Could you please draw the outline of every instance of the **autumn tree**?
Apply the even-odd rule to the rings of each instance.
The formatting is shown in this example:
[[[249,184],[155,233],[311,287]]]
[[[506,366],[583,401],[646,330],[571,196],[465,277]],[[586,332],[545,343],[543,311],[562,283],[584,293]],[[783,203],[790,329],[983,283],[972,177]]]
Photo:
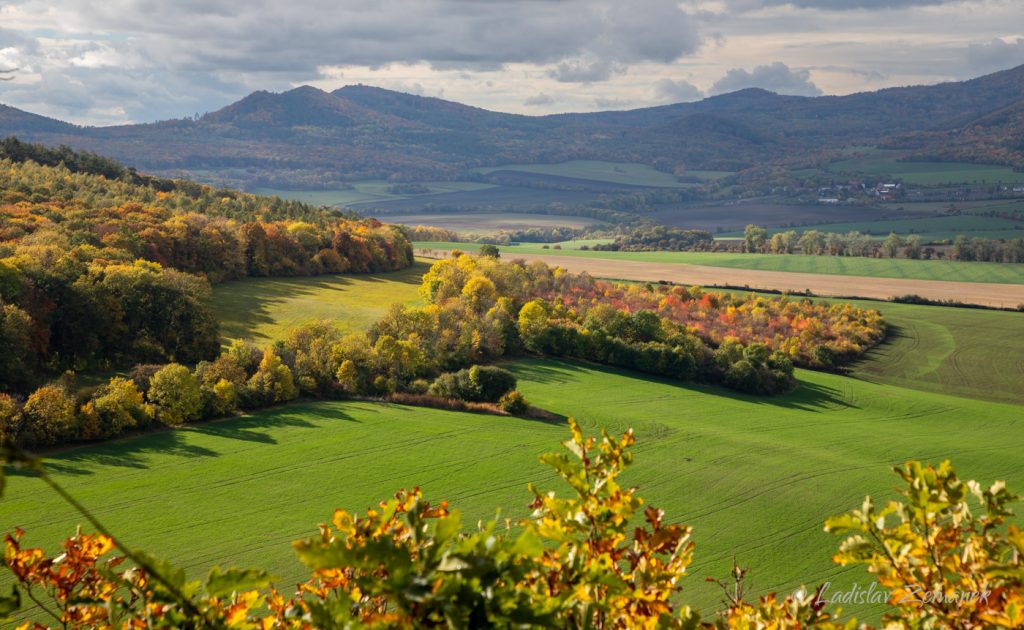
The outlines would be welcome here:
[[[202,402],[199,386],[192,372],[182,364],[172,363],[160,369],[151,377],[147,398],[156,406],[156,416],[159,421],[170,426],[177,426],[199,418]]]
[[[294,399],[298,394],[294,384],[292,370],[283,363],[273,346],[269,346],[264,352],[256,372],[248,381],[247,388],[251,395],[264,404],[273,404]]]

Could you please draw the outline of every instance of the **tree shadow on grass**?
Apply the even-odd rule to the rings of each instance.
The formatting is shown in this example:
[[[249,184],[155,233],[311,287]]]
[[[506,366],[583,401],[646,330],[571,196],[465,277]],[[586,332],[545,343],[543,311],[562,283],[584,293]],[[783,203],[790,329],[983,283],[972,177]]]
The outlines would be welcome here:
[[[856,408],[839,389],[799,380],[796,388],[792,392],[776,395],[749,395],[717,385],[679,381],[649,374],[584,361],[559,359],[528,359],[504,365],[521,380],[551,385],[565,384],[570,387],[577,375],[588,371],[653,382],[688,391],[707,394],[755,404],[808,411],[821,412],[839,407]]]
[[[351,292],[355,283],[398,283],[419,286],[423,274],[429,267],[424,263],[415,263],[410,267],[400,271],[365,274],[330,274],[318,276],[277,277],[269,278],[247,278],[219,285],[209,302],[219,321],[222,337],[229,339],[253,337],[256,330],[263,326],[273,325],[276,321],[271,312],[275,306],[298,298],[311,297],[329,290]],[[266,341],[265,336],[257,335]]]
[[[318,405],[299,404],[283,406],[254,414],[193,425],[180,429],[167,429],[144,433],[104,443],[78,446],[43,456],[46,469],[53,473],[73,475],[91,475],[103,467],[147,469],[152,465],[152,455],[169,455],[186,458],[215,457],[221,455],[218,451],[189,441],[189,434],[199,434],[265,444],[277,444],[276,440],[267,430],[282,427],[293,427],[315,429],[320,427],[306,418],[360,422],[334,405],[322,410]],[[21,476],[33,476],[32,472],[14,470],[9,474]]]
[[[887,365],[892,363],[891,353],[899,350],[897,345],[901,340],[915,339],[915,335],[909,332],[905,327],[888,322],[884,338],[877,344],[861,356],[843,366],[843,374],[861,380],[873,373],[884,372]],[[916,347],[921,340],[917,338],[912,347]]]
[[[49,472],[74,475],[86,475],[95,474],[97,468],[106,466],[120,468],[147,469],[151,464],[151,456],[156,454],[190,458],[211,457],[219,455],[217,451],[188,442],[184,430],[162,430],[102,444],[77,447],[43,459],[45,467]],[[14,471],[16,475],[33,476],[32,472]]]
[[[296,413],[289,405],[274,409],[266,410],[261,413],[196,425],[189,428],[192,432],[224,438],[268,444],[276,444],[277,440],[265,430],[286,427],[309,428],[320,428],[302,416],[310,416],[310,412]],[[331,414],[322,416],[326,420],[342,419],[354,422],[359,421],[335,408]],[[310,409],[303,404],[302,409]]]

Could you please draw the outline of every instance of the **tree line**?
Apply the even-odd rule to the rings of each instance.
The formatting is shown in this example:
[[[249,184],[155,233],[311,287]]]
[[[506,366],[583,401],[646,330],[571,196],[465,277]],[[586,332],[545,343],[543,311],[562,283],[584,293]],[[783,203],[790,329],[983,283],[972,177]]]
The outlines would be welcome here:
[[[871,257],[921,259],[942,258],[948,256],[944,249],[925,245],[919,235],[902,236],[891,232],[884,240],[873,239],[871,235],[853,231],[844,234],[809,230],[799,233],[793,230],[775,233],[769,236],[768,230],[761,226],[746,225],[742,242],[742,251],[753,253],[792,254]],[[1000,239],[968,238],[963,235],[957,235],[947,253],[950,260],[1016,263],[1024,262],[1024,239]]]

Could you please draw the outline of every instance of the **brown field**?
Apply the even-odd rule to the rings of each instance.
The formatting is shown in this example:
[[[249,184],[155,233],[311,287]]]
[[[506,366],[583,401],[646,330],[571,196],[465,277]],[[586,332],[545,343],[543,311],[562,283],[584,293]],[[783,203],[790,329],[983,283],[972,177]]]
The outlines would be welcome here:
[[[911,294],[935,300],[954,300],[965,303],[999,307],[1016,307],[1024,303],[1024,285],[903,279],[736,269],[698,265],[617,260],[551,255],[517,254],[514,259],[529,261],[540,260],[576,273],[586,272],[595,277],[641,281],[667,281],[675,283],[706,286],[724,286],[799,292],[809,291],[815,295],[882,299]]]

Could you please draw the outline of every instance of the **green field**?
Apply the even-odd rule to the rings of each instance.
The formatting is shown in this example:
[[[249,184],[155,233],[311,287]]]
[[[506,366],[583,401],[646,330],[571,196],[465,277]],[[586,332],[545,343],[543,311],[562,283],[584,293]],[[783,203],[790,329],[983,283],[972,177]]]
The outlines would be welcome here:
[[[530,228],[565,227],[570,228],[580,228],[604,224],[601,220],[585,217],[565,216],[559,215],[495,212],[497,213],[432,213],[401,215],[381,215],[380,220],[390,223],[412,226],[432,226],[455,231],[461,235],[470,234],[486,235],[501,231],[524,230]]]
[[[384,180],[366,180],[368,181],[352,182],[353,188],[338,190],[290,190],[267,188],[257,188],[250,191],[255,194],[279,197],[303,202],[319,206],[334,206],[339,207],[377,201],[389,201],[413,198],[427,198],[435,194],[482,190],[494,187],[490,184],[471,182],[422,182],[423,185],[430,189],[429,193],[415,194],[395,194],[387,190],[393,184]]]
[[[874,382],[962,396],[1024,404],[1024,317],[1024,313],[942,307],[930,307],[869,301],[849,301],[860,306],[879,309],[885,314],[890,330],[888,341],[870,351],[866,358],[853,366],[853,376]]]
[[[965,262],[945,260],[880,259],[853,257],[694,252],[633,252],[581,251],[577,242],[561,243],[562,250],[544,249],[538,244],[524,244],[500,247],[502,254],[507,259],[515,258],[516,253],[590,257],[614,260],[626,260],[703,265],[732,268],[855,276],[1017,284],[1024,284],[1024,264]],[[480,245],[469,243],[440,243],[418,242],[413,245],[418,249],[431,249],[440,250],[456,248],[466,251],[476,251]]]
[[[479,172],[485,174],[497,171],[514,171],[559,177],[581,179],[638,186],[663,187],[684,187],[692,185],[678,181],[674,175],[656,170],[644,164],[585,160],[576,160],[555,164],[517,164],[475,169]],[[687,171],[686,176],[704,181],[729,176],[731,172],[723,171]]]
[[[974,214],[922,218],[830,223],[814,225],[804,225],[793,228],[768,228],[769,233],[773,233],[794,230],[801,232],[812,230],[841,233],[857,231],[883,238],[892,232],[903,235],[917,234],[925,241],[951,240],[960,234],[970,237],[1004,239],[1024,238],[1024,221],[1014,220],[998,217],[979,216]],[[741,231],[724,233],[722,237],[738,237],[742,235]]]
[[[831,163],[828,167],[829,171],[847,174],[888,175],[902,180],[907,183],[930,186],[948,184],[975,183],[992,185],[1000,182],[1007,184],[1024,182],[1024,174],[1005,166],[944,162],[904,162],[898,160],[900,152],[877,150],[865,154]]]
[[[944,213],[955,210],[967,214],[982,214],[990,212],[1003,213],[1014,215],[1024,215],[1024,200],[1016,199],[1003,200],[970,201],[962,202],[922,202],[902,203],[898,205],[898,209],[914,213],[921,212]]]
[[[220,323],[221,334],[225,340],[248,339],[263,343],[284,338],[290,329],[321,319],[335,320],[344,331],[363,330],[382,316],[390,304],[416,301],[421,277],[428,267],[426,263],[418,263],[406,270],[380,274],[352,275],[329,275],[293,278],[249,278],[217,285],[209,301],[210,306]]]
[[[514,365],[524,392],[535,404],[580,419],[588,431],[637,429],[637,464],[628,480],[671,519],[696,526],[697,561],[686,585],[687,600],[711,610],[719,594],[702,580],[706,575],[725,576],[733,558],[754,568],[752,585],[756,592],[793,589],[801,583],[868,581],[866,573],[837,570],[828,559],[837,542],[821,531],[823,517],[857,506],[865,493],[885,496],[896,483],[887,467],[910,457],[936,460],[950,456],[965,476],[1008,479],[1015,488],[1024,487],[1024,426],[1019,423],[1021,407],[927,393],[833,375],[800,371],[801,387],[791,395],[756,399],[713,388],[680,385],[587,365],[549,360],[527,360]],[[58,479],[130,544],[146,548],[177,563],[197,577],[214,564],[258,565],[270,568],[289,586],[303,575],[287,542],[314,532],[336,506],[360,511],[399,488],[420,485],[433,498],[446,498],[465,511],[468,523],[494,514],[495,507],[514,518],[526,513],[528,480],[550,488],[552,476],[535,461],[539,453],[553,449],[564,436],[565,426],[535,421],[358,402],[300,403],[240,418],[66,451],[50,460]],[[83,521],[33,479],[14,477],[0,509],[5,528],[24,527],[27,543],[51,543]]]

